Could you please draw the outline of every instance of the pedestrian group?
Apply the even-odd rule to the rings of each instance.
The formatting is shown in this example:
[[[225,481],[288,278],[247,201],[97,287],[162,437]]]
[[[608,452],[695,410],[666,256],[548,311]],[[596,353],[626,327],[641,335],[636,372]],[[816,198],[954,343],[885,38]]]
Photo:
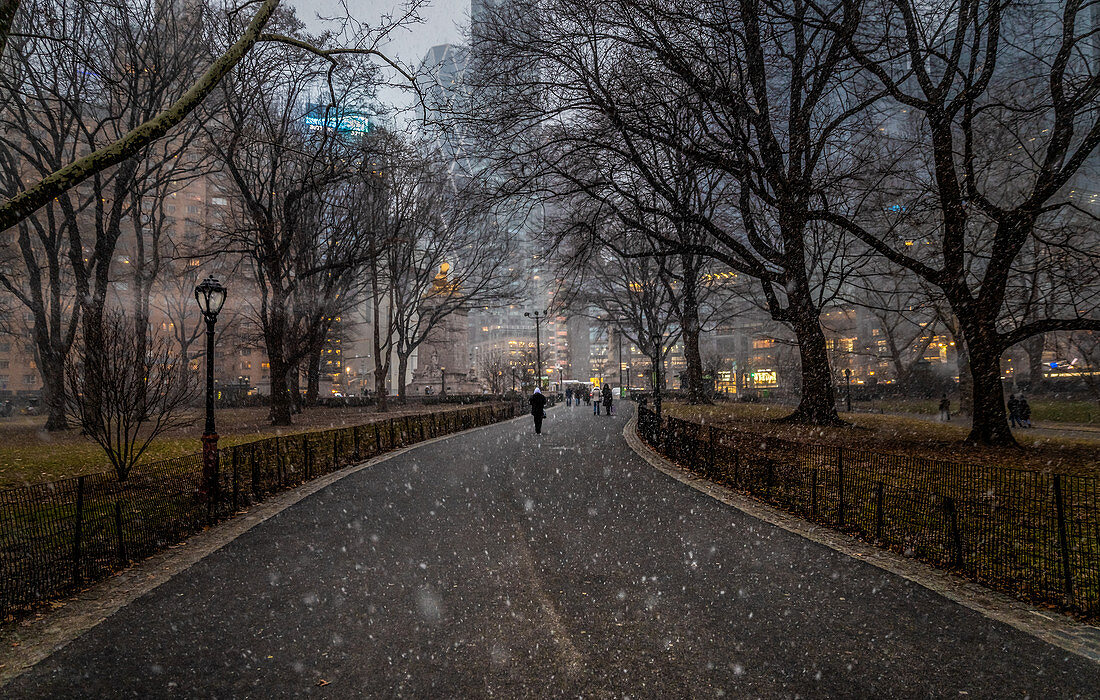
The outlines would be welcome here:
[[[593,405],[593,415],[600,415],[600,407],[604,407],[604,416],[614,416],[613,388],[605,383],[600,390],[585,388],[566,388],[564,395],[566,407],[579,406],[583,400],[586,405]],[[542,393],[541,388],[535,388],[529,399],[536,434],[541,434],[543,422],[546,416],[545,409],[547,402],[547,397]]]

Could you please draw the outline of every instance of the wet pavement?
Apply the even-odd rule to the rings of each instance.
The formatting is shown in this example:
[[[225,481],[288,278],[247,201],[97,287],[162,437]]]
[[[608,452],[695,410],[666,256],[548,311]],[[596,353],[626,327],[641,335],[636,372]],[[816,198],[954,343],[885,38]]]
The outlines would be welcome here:
[[[649,466],[629,449],[620,433],[632,407],[620,402],[618,417],[594,417],[586,406],[550,410],[542,436],[535,436],[529,419],[499,424],[422,446],[346,477],[268,520],[112,616],[2,689],[7,697],[512,697],[913,697],[1098,697],[1100,666],[951,602],[923,587],[748,516],[675,481]]]

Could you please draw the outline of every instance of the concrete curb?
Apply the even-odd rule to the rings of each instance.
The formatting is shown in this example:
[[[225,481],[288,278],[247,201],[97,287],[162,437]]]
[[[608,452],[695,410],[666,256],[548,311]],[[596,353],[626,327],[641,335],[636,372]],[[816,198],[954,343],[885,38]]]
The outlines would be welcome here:
[[[153,590],[263,522],[341,479],[416,449],[458,436],[472,433],[528,417],[523,413],[517,417],[433,438],[385,453],[371,459],[325,475],[257,504],[245,513],[192,536],[182,543],[142,561],[67,599],[53,604],[53,609],[0,635],[0,688],[106,619],[121,608]]]
[[[743,493],[701,478],[669,461],[643,442],[636,432],[637,416],[636,411],[624,428],[623,435],[631,449],[653,467],[680,482],[750,516],[916,583],[952,601],[1062,649],[1100,664],[1100,627],[1084,624],[1060,613],[1035,607],[988,588],[937,569],[917,560],[909,559],[800,518],[760,502]]]

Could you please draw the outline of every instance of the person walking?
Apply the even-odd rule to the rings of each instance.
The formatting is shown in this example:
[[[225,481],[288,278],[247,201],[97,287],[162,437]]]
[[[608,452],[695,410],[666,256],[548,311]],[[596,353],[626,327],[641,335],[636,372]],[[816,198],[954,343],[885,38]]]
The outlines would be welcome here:
[[[600,395],[597,389],[593,388],[591,400],[593,407],[593,415],[599,415],[600,411],[601,402]]]
[[[1031,428],[1032,426],[1030,418],[1031,416],[1031,409],[1029,403],[1025,397],[1021,395],[1018,400],[1018,412],[1021,425],[1026,428]]]
[[[536,387],[532,395],[529,400],[531,407],[531,412],[533,417],[535,430],[535,434],[541,434],[541,430],[545,414],[546,397],[542,393],[540,388]]]
[[[939,404],[940,420],[942,422],[950,422],[950,401],[944,392]]]
[[[605,410],[605,415],[610,416],[612,411],[613,395],[611,385],[604,383],[602,391],[603,403]]]
[[[1009,415],[1010,427],[1022,427],[1020,420],[1020,406],[1019,401],[1013,393],[1009,398],[1007,405]]]
[[[568,387],[565,391],[565,403],[567,407],[571,407],[572,403],[573,393],[573,389]]]

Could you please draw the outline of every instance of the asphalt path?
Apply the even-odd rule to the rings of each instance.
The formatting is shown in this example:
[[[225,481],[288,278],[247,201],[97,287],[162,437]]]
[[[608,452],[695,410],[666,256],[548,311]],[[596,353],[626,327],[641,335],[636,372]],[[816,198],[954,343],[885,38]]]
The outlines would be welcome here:
[[[528,419],[496,425],[423,446],[344,478],[273,517],[110,617],[3,689],[7,697],[548,697],[1096,697],[1100,690],[1100,666],[962,607],[914,583],[749,517],[657,472],[631,451],[620,434],[631,407],[622,402],[618,417],[594,417],[586,407],[553,409],[539,438]]]

